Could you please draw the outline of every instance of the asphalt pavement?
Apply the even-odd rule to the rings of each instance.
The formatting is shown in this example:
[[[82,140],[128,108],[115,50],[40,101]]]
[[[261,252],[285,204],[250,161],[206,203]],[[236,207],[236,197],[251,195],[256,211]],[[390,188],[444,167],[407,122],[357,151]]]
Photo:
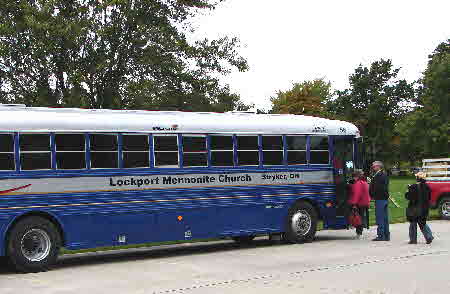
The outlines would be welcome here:
[[[187,244],[105,252],[68,255],[62,256],[56,266],[51,271],[33,274],[16,274],[0,265],[0,294],[37,293],[42,294],[119,293],[123,294],[182,293],[202,294],[219,293],[295,293],[450,293],[450,221],[434,221],[429,223],[435,236],[434,243],[427,245],[421,235],[417,245],[408,245],[408,224],[399,224],[391,225],[391,242],[371,242],[375,234],[375,228],[364,232],[364,237],[359,240],[355,238],[354,231],[320,231],[315,242],[304,244],[281,244],[260,237],[250,245],[240,246],[231,241],[227,241]]]

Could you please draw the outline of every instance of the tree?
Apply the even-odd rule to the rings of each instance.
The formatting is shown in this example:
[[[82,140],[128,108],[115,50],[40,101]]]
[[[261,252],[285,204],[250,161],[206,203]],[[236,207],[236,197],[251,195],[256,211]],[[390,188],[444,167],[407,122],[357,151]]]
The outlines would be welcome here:
[[[234,69],[245,71],[248,66],[246,60],[238,55],[239,41],[235,38],[225,37],[215,40],[188,41],[186,33],[193,28],[188,23],[196,15],[202,11],[215,8],[220,1],[206,0],[38,0],[20,0],[16,1],[0,0],[0,100],[9,103],[24,103],[29,105],[98,108],[145,108],[191,110],[227,110],[250,107],[243,104],[237,95],[230,92],[229,87],[219,84],[219,77]]]
[[[395,128],[395,132],[399,137],[398,151],[400,160],[405,162],[409,162],[415,164],[421,161],[425,156],[425,152],[424,147],[426,140],[426,136],[424,128],[419,135],[418,131],[416,127],[418,121],[424,122],[426,120],[422,113],[416,109],[407,114],[404,118],[399,121]]]
[[[404,150],[413,147],[414,149],[409,151],[415,158],[420,159],[426,157],[446,157],[450,156],[450,39],[445,42],[442,42],[429,57],[428,65],[420,81],[420,85],[417,103],[415,110],[399,123],[397,130],[401,135],[401,144]]]
[[[349,121],[356,124],[364,137],[366,145],[367,160],[371,161],[375,160],[396,161],[399,159],[395,142],[396,136],[394,131],[396,122],[403,118],[410,109],[414,93],[413,85],[404,80],[397,79],[399,68],[394,68],[390,60],[381,59],[372,63],[369,68],[361,65],[354,72],[349,78],[350,88],[345,90],[336,92],[337,98],[328,101],[329,111],[337,118]]]
[[[331,97],[331,84],[321,79],[317,79],[312,81],[306,81],[299,83],[294,83],[292,89],[285,91],[279,91],[276,97],[271,97],[272,107],[271,113],[298,114],[310,115],[323,117],[327,115],[325,102]]]

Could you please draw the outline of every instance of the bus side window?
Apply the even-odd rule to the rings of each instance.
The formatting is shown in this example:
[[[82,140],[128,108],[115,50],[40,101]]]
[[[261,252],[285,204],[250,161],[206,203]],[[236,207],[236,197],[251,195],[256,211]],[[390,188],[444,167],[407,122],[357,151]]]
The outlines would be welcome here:
[[[123,162],[123,168],[147,168],[150,166],[149,157],[149,135],[127,134],[122,134],[122,144],[123,152],[122,150]]]
[[[262,138],[263,164],[266,165],[283,165],[283,137],[281,136],[267,136],[263,135]]]
[[[223,136],[217,135],[210,135],[211,163],[212,166],[234,166],[233,153],[233,136],[227,135]]]
[[[328,137],[324,136],[311,136],[310,139],[310,164],[329,164],[329,148]]]
[[[91,164],[91,168],[118,168],[118,145],[117,134],[90,134],[90,144]]]
[[[13,134],[0,134],[0,170],[15,170],[14,153],[14,138]]]
[[[183,159],[183,167],[207,167],[207,157],[208,155],[206,141],[206,136],[202,135],[183,135],[182,139]]]
[[[288,165],[293,165],[306,164],[307,162],[307,137],[305,136],[286,136],[286,147],[288,153],[287,156],[287,161]]]
[[[50,134],[25,134],[21,133],[19,136],[20,146],[20,154],[21,170],[42,170],[51,169],[51,161]]]
[[[178,135],[154,135],[153,137],[154,145],[154,149],[155,167],[175,168],[179,166],[178,140]]]
[[[55,134],[56,161],[56,165],[57,169],[86,169],[85,148],[85,138],[84,134]]]
[[[237,137],[237,144],[238,164],[242,166],[259,166],[259,153],[258,136],[249,136],[241,135]]]

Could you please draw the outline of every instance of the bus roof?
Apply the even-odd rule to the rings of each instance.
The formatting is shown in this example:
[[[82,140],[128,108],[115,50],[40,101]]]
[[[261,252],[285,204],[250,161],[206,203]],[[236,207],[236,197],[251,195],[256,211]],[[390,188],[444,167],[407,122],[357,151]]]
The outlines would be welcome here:
[[[200,112],[162,111],[87,109],[31,107],[19,104],[0,104],[0,132],[125,132],[148,133],[193,133],[198,134],[207,133],[290,134],[344,135],[359,136],[359,132],[356,126],[347,122],[300,115],[278,114],[258,114],[247,112],[230,112],[222,113]]]

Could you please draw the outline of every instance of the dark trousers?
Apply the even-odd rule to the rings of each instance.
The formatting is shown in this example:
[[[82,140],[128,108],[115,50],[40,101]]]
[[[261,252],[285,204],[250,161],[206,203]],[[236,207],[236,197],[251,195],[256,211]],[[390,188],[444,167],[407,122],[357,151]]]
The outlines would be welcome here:
[[[377,228],[377,238],[385,240],[390,240],[389,220],[388,207],[388,200],[375,200],[375,209]]]
[[[426,219],[418,219],[420,220],[412,221],[410,222],[409,233],[410,241],[417,242],[417,225],[418,225],[424,237],[427,241],[433,239],[432,232],[430,228],[426,223]]]
[[[360,226],[356,227],[356,231],[357,235],[362,235],[363,229],[365,228],[369,228],[369,219],[368,208],[366,207],[358,207],[358,211],[361,217],[362,223]]]

